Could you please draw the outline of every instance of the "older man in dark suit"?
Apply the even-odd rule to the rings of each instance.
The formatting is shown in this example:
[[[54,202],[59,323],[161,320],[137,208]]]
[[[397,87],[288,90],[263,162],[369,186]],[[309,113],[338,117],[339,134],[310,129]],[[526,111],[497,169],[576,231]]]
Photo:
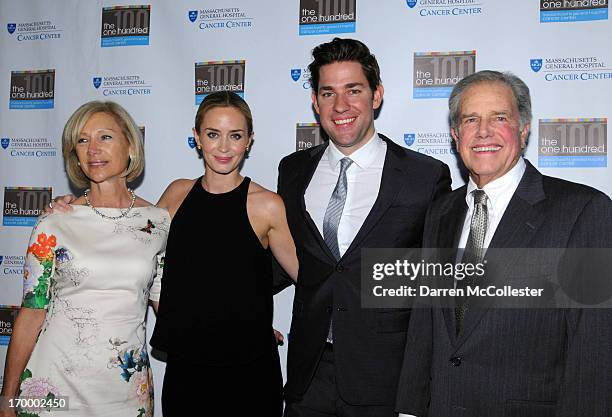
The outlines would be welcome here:
[[[459,296],[452,307],[414,309],[409,329],[397,403],[398,412],[419,417],[602,417],[612,415],[612,316],[609,309],[573,308],[544,308],[502,309],[491,300],[482,304]],[[500,253],[499,248],[574,248],[612,248],[612,204],[607,196],[593,188],[540,174],[522,155],[530,129],[531,105],[528,87],[513,74],[490,71],[480,71],[461,80],[455,87],[449,100],[452,134],[461,158],[470,174],[468,184],[439,199],[428,212],[424,233],[424,248],[465,248],[467,257],[483,251]],[[535,283],[542,274],[542,264],[531,265],[521,258],[507,259],[498,255],[497,262],[509,272],[503,279],[521,273],[521,279]],[[578,281],[587,277],[574,276]]]
[[[278,190],[285,203],[289,225],[296,244],[300,267],[295,294],[288,355],[285,417],[354,416],[395,417],[394,406],[410,311],[406,309],[368,310],[361,307],[360,286],[361,248],[420,247],[425,212],[435,197],[450,190],[450,178],[447,166],[431,158],[403,148],[375,131],[373,112],[381,106],[384,92],[376,59],[364,44],[354,39],[337,39],[314,48],[311,66],[313,105],[330,140],[325,144],[287,156],[280,162]]]

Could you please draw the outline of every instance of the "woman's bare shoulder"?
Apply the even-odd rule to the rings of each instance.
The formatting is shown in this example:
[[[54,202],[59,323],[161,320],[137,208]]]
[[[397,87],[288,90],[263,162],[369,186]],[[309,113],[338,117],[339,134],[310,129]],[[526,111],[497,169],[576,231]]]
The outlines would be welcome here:
[[[176,192],[187,191],[193,186],[196,180],[197,179],[192,179],[180,178],[182,179],[177,179],[171,182],[166,189],[166,191]]]
[[[173,181],[168,185],[163,194],[162,197],[166,196],[172,198],[172,197],[183,196],[188,193],[193,186],[196,180],[194,179],[190,179],[180,178],[182,179],[177,179]]]
[[[178,206],[184,199],[195,183],[196,179],[177,179],[169,184],[158,201],[157,206],[159,207],[168,209],[171,213],[175,211]]]
[[[277,210],[284,209],[283,199],[276,193],[267,189],[259,184],[255,182],[251,181],[249,188],[249,198],[254,204],[258,208],[260,208],[269,212],[276,212]]]

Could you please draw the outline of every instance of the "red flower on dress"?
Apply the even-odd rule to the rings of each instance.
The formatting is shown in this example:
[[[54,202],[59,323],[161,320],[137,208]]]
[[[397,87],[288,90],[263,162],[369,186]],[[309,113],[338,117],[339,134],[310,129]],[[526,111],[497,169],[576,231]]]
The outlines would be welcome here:
[[[53,249],[57,243],[56,237],[53,235],[48,236],[44,233],[40,233],[37,238],[37,241],[31,245],[28,249],[28,253],[32,253],[35,257],[42,261],[45,259],[52,258],[53,254]]]

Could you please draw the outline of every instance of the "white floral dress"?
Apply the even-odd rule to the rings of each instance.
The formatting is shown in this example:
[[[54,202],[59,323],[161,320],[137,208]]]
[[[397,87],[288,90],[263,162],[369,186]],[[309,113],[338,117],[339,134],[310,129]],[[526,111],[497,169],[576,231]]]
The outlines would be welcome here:
[[[31,357],[21,378],[20,395],[24,397],[68,397],[69,411],[45,411],[23,410],[21,416],[110,416],[141,417],[153,415],[152,380],[145,340],[145,316],[149,299],[159,300],[160,272],[170,221],[168,211],[152,206],[132,209],[126,217],[116,220],[104,219],[87,206],[73,206],[73,212],[47,215],[40,218],[33,231],[26,257],[23,307],[47,309],[46,318]],[[120,215],[119,209],[100,209],[106,216]]]

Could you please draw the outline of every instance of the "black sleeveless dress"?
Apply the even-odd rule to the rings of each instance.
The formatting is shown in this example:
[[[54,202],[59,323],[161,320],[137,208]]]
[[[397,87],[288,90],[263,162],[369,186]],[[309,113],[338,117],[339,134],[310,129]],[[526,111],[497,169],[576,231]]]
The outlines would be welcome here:
[[[272,328],[273,305],[271,256],[269,250],[263,248],[248,219],[246,204],[250,179],[246,176],[238,187],[226,193],[212,194],[202,188],[201,178],[197,180],[177,211],[172,221],[167,243],[160,301],[156,324],[150,343],[155,349],[168,353],[162,396],[162,410],[165,417],[188,415],[243,415],[282,416],[282,381],[278,352]]]

